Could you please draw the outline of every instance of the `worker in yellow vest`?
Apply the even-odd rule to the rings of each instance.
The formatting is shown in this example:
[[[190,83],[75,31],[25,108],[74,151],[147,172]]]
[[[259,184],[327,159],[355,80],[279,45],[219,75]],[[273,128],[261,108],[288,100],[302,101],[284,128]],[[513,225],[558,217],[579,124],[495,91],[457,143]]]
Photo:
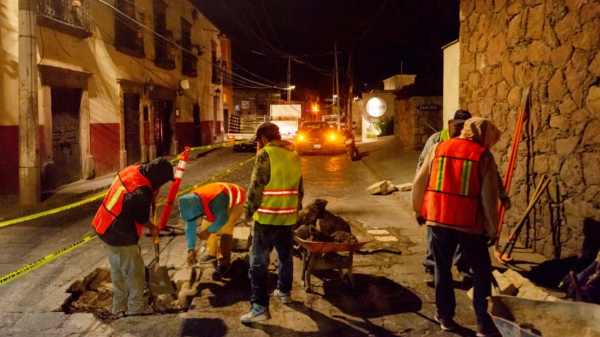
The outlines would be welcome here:
[[[245,197],[245,191],[239,186],[234,184],[218,182],[205,185],[180,198],[179,201],[180,217],[186,220],[186,227],[185,231],[188,249],[188,262],[191,266],[196,263],[196,253],[195,249],[197,234],[196,224],[198,219],[203,219],[200,231],[200,238],[207,240],[207,253],[201,257],[200,262],[205,263],[217,262],[216,270],[212,275],[214,279],[220,279],[227,273],[231,266],[231,254],[235,224],[242,214]],[[220,243],[217,245],[217,233],[220,229]]]
[[[290,303],[293,277],[293,230],[298,218],[298,212],[302,206],[303,191],[301,169],[301,160],[299,156],[294,150],[294,145],[287,141],[281,140],[278,126],[267,121],[258,127],[252,140],[257,142],[261,149],[258,153],[253,171],[247,199],[244,206],[244,221],[249,222],[254,219],[254,225],[250,263],[250,274],[252,290],[251,301],[251,311],[240,318],[242,323],[248,323],[270,319],[268,286],[267,282],[268,278],[269,255],[274,247],[278,253],[278,285],[273,295],[285,304]]]

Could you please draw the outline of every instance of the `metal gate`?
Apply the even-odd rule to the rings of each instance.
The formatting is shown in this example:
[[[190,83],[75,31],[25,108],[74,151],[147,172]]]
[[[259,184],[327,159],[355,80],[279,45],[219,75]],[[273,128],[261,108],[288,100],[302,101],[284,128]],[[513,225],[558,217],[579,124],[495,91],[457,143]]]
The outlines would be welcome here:
[[[170,154],[170,149],[172,134],[170,122],[172,107],[172,101],[166,100],[154,100],[154,133],[156,150],[156,154],[158,157],[168,155]]]
[[[55,166],[53,173],[48,177],[48,181],[45,185],[50,191],[60,186],[74,182],[81,179],[81,155],[79,139],[80,109],[82,90],[80,89],[57,87],[51,87],[51,94],[52,134],[52,141],[53,151],[52,156]]]
[[[139,99],[139,95],[135,94],[123,94],[124,104],[124,112],[125,134],[125,149],[127,153],[127,165],[130,165],[141,162],[140,126]]]

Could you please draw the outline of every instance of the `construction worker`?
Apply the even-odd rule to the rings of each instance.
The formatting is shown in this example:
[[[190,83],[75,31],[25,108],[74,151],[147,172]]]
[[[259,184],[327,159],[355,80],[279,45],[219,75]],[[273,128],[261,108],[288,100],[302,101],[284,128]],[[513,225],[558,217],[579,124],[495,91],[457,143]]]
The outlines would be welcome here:
[[[429,150],[435,145],[442,141],[460,136],[465,121],[472,117],[468,111],[464,110],[457,110],[454,115],[454,118],[448,121],[448,128],[436,133],[429,137],[420,155],[417,167],[417,173],[418,173]],[[431,250],[431,229],[427,226],[426,235],[426,254],[425,258],[422,262],[425,268],[425,275],[424,282],[428,284],[433,284],[435,280],[434,277],[435,267],[432,248]],[[460,281],[470,281],[471,277],[470,268],[461,253],[459,244],[455,253],[453,261],[457,268],[458,273],[457,276]],[[500,175],[498,173],[498,178],[500,189],[500,200],[507,210],[511,208],[511,202],[503,185]]]
[[[254,225],[250,263],[250,273],[252,293],[251,298],[251,310],[240,318],[242,323],[248,323],[270,319],[268,285],[268,268],[270,261],[269,256],[274,246],[278,255],[278,285],[273,295],[285,304],[292,302],[290,294],[292,289],[293,271],[293,230],[298,218],[298,211],[302,208],[303,189],[301,171],[301,160],[292,143],[281,140],[278,126],[267,121],[258,127],[251,141],[256,141],[261,148],[257,155],[252,175],[251,182],[244,208],[244,220],[247,224],[254,218]]]
[[[159,230],[150,220],[150,210],[161,187],[164,183],[174,180],[172,164],[164,158],[158,158],[145,165],[136,165],[130,166],[117,173],[115,179],[94,218],[92,224],[99,238],[104,242],[108,255],[111,273],[113,296],[113,302],[112,313],[117,317],[147,314],[152,312],[147,307],[143,294],[145,285],[145,267],[138,243],[144,227],[148,228],[153,239],[158,237]]]
[[[179,198],[180,217],[186,220],[186,228],[185,232],[188,250],[188,262],[190,266],[196,264],[196,237],[197,233],[196,224],[197,219],[203,219],[200,231],[200,238],[207,241],[207,253],[201,257],[201,263],[218,262],[215,271],[212,275],[214,279],[220,279],[228,272],[231,266],[231,252],[233,240],[233,233],[236,222],[242,214],[245,197],[245,191],[238,185],[220,182],[206,185],[194,190],[189,194]],[[220,244],[217,244],[217,233],[220,229]]]
[[[435,319],[445,331],[453,331],[459,327],[453,320],[456,304],[451,272],[452,258],[459,243],[466,259],[473,271],[473,283],[474,289],[473,304],[478,324],[477,336],[497,336],[498,331],[487,311],[487,298],[491,293],[491,262],[487,247],[493,245],[497,239],[498,207],[499,190],[496,163],[490,150],[499,139],[501,133],[491,122],[477,116],[466,121],[460,136],[437,144],[429,151],[413,183],[412,204],[418,223],[431,226],[432,246],[435,264],[435,288],[437,312]]]

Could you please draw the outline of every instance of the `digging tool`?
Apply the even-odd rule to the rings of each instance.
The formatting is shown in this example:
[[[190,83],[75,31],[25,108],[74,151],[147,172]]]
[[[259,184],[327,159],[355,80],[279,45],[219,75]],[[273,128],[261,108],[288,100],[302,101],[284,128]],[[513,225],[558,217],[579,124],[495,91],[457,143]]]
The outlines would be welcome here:
[[[506,173],[504,179],[504,185],[507,195],[509,192],[517,156],[519,142],[521,137],[523,124],[526,118],[527,108],[527,103],[529,95],[530,87],[528,87],[523,91],[517,124],[515,130],[515,136],[513,140],[512,146]],[[499,207],[499,212],[498,235],[501,234],[504,215],[506,209],[500,202]],[[499,242],[497,240],[495,248],[495,253],[498,254]]]
[[[541,196],[543,191],[545,190],[550,181],[550,180],[546,175],[542,175],[531,200],[524,214],[509,237],[501,252],[496,251],[495,253],[496,257],[500,263],[506,263],[511,261],[512,259],[510,256],[515,245],[517,239],[527,219],[528,215],[535,205]]]
[[[160,250],[158,237],[154,240],[155,250],[155,259],[152,261],[147,269],[148,271],[148,277],[150,289],[153,295],[166,294],[174,294],[175,290],[170,279],[166,266],[159,266],[159,256]],[[152,205],[152,210],[154,214],[154,223],[156,224],[157,217],[156,208],[154,199]]]

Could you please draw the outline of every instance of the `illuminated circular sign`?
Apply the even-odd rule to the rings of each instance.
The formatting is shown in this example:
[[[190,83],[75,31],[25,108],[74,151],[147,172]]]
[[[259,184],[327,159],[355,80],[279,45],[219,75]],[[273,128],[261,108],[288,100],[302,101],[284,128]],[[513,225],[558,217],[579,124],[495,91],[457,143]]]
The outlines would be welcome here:
[[[387,109],[387,104],[385,100],[379,97],[372,97],[367,101],[366,106],[366,110],[369,115],[373,117],[380,117],[386,113]]]

